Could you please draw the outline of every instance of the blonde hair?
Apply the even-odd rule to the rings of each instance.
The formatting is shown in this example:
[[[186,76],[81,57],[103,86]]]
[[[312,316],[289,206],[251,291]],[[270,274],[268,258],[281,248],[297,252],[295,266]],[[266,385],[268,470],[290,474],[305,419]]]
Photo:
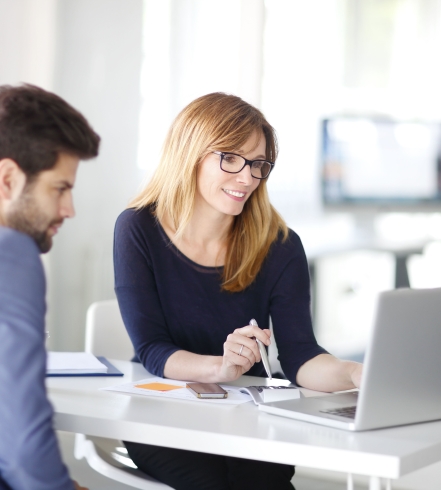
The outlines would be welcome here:
[[[143,190],[132,201],[128,207],[139,209],[152,205],[157,218],[160,222],[167,218],[179,237],[191,218],[196,194],[198,165],[204,157],[213,151],[233,151],[243,146],[255,132],[263,132],[266,142],[266,158],[273,163],[277,156],[277,142],[275,132],[259,110],[236,96],[220,93],[212,93],[196,99],[183,109],[173,122],[165,141],[159,165],[152,178]],[[281,231],[284,240],[288,235],[287,225],[270,203],[266,185],[266,180],[262,180],[245,204],[242,213],[235,217],[228,239],[223,276],[222,288],[227,291],[234,292],[242,291],[252,283],[260,270],[272,244],[278,237]]]

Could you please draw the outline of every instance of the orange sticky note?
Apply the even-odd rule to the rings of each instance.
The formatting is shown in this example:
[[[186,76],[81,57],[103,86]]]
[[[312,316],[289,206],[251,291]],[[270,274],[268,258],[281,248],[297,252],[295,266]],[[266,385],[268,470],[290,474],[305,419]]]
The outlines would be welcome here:
[[[157,391],[170,391],[172,390],[184,388],[184,386],[179,386],[162,383],[157,382],[153,382],[147,384],[135,385],[136,388],[138,388]]]

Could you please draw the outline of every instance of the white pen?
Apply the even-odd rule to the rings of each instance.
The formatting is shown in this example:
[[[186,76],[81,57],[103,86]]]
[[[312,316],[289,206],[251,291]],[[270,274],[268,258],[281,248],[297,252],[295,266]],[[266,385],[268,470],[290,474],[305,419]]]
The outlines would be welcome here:
[[[272,380],[272,376],[269,362],[266,350],[264,345],[263,342],[256,338],[255,339],[256,341],[258,346],[263,364],[266,372],[270,380],[271,378]],[[254,318],[250,320],[249,325],[258,326],[258,325],[255,319]]]

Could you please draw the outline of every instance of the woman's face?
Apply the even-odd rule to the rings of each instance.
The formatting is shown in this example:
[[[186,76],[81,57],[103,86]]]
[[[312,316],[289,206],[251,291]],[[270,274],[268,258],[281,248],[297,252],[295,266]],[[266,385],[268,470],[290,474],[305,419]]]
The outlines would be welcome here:
[[[201,210],[205,209],[209,212],[216,211],[223,214],[233,216],[239,215],[242,211],[245,203],[259,184],[260,180],[252,177],[250,165],[246,165],[239,173],[235,174],[224,172],[220,167],[220,156],[210,152],[201,162],[198,170],[197,179],[197,192],[195,205]],[[266,142],[263,133],[255,131],[242,147],[231,151],[242,156],[248,160],[266,159]]]

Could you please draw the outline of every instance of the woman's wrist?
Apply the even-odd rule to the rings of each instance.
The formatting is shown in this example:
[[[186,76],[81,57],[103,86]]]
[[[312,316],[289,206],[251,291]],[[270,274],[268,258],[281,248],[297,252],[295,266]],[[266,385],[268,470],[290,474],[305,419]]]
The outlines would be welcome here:
[[[207,367],[206,372],[208,376],[207,382],[212,382],[216,383],[224,381],[222,378],[222,369],[223,361],[222,356],[207,356],[209,361]]]
[[[199,355],[182,350],[180,350],[173,353],[167,360],[164,369],[164,376],[171,379],[205,382],[217,382],[221,380],[222,356]]]
[[[217,383],[233,381],[239,377],[244,372],[236,366],[227,363],[224,356],[215,356],[194,354],[183,350],[179,350],[170,355],[165,364],[164,371],[164,377],[172,379],[203,382],[213,382]]]
[[[225,362],[224,356],[214,356],[211,358],[212,362],[211,378],[212,376],[211,382],[222,383],[229,382],[234,380],[238,378],[240,374],[237,369],[232,367],[228,368]]]

